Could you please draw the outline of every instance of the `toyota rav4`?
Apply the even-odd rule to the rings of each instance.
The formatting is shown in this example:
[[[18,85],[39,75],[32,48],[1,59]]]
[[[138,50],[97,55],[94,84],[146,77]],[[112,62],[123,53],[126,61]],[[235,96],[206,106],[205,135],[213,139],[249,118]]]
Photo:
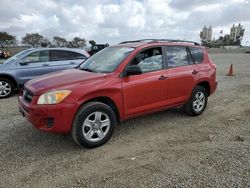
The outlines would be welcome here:
[[[117,123],[133,117],[171,108],[184,106],[185,111],[190,115],[195,116],[202,114],[207,105],[208,97],[215,91],[217,86],[216,77],[216,65],[212,63],[205,48],[194,42],[175,40],[143,39],[145,40],[131,41],[123,42],[117,45],[106,48],[91,57],[75,69],[56,72],[39,77],[27,82],[24,87],[19,96],[19,104],[21,113],[38,129],[44,131],[65,134],[70,133],[77,144],[90,148],[99,146],[105,143],[111,136]]]

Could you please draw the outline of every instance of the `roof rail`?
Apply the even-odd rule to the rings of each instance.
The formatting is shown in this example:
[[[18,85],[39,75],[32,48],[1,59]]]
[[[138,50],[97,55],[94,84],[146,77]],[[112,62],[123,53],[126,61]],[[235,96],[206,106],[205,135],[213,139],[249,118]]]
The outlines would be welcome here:
[[[141,42],[149,42],[147,43],[154,42],[174,42],[187,43],[191,43],[195,45],[200,46],[200,43],[192,41],[183,40],[173,39],[142,39],[138,40],[130,41],[125,41],[118,44],[132,43]]]
[[[128,41],[124,41],[118,44],[132,43],[141,42],[151,42],[156,39],[139,39],[141,40]]]

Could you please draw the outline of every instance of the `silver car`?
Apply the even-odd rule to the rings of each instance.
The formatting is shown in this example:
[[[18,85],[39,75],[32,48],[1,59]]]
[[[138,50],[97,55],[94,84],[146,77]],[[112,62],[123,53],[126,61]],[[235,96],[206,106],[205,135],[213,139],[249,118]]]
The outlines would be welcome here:
[[[73,68],[77,66],[89,57],[88,53],[82,49],[62,48],[35,48],[33,49],[28,49],[21,52],[15,55],[3,62],[0,66],[0,99],[9,97],[13,92],[14,90],[19,89],[23,87],[24,83],[33,78],[39,76],[56,71],[68,69]]]

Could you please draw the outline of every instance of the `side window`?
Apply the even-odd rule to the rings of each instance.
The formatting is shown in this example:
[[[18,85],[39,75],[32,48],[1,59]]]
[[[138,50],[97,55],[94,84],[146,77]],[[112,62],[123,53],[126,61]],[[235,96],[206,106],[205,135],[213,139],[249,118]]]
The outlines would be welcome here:
[[[189,65],[189,60],[187,51],[186,47],[178,46],[167,46],[166,49],[167,55],[167,59],[168,67],[172,68],[173,67],[178,67],[182,66]]]
[[[70,51],[58,50],[51,50],[50,53],[50,61],[58,61],[71,60],[72,58],[72,53]]]
[[[79,53],[75,52],[71,52],[72,54],[72,58],[73,60],[80,59],[85,59],[87,58],[83,55]]]
[[[136,55],[136,56],[132,61],[130,64],[131,65],[138,65],[141,69],[143,73],[155,71],[160,70],[163,68],[163,63],[162,52],[161,47],[156,47],[158,48],[153,48],[145,50]]]
[[[32,53],[28,55],[22,59],[22,62],[34,63],[39,62],[48,62],[49,60],[49,54],[48,50],[42,50],[44,51],[39,51]]]
[[[196,64],[204,62],[203,61],[203,50],[201,48],[189,47],[190,50],[194,61],[195,63]]]

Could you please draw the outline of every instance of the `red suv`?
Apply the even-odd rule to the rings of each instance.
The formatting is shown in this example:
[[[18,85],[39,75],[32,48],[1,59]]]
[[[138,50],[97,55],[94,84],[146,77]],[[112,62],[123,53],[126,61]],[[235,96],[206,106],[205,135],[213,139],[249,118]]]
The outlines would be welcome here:
[[[123,42],[117,45],[106,48],[91,57],[75,69],[62,71],[45,75],[34,79],[26,83],[24,88],[19,96],[20,112],[38,129],[44,131],[64,134],[71,133],[75,142],[82,146],[89,147],[96,147],[105,143],[111,136],[117,123],[125,120],[129,118],[175,107],[183,106],[187,114],[194,116],[200,115],[205,109],[207,105],[207,99],[215,90],[217,86],[216,77],[216,65],[212,63],[205,48],[194,42],[175,40],[143,39],[145,40]]]

